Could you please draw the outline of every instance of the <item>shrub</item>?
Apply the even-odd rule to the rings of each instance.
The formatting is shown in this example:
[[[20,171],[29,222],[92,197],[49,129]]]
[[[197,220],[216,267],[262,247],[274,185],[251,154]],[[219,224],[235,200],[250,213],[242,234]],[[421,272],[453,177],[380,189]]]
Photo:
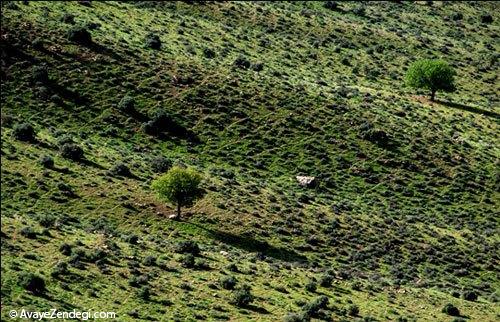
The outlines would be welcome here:
[[[21,273],[18,278],[18,285],[26,290],[31,292],[35,294],[42,294],[46,291],[45,283],[44,279],[40,276],[32,273]]]
[[[252,70],[259,72],[263,70],[264,68],[264,64],[262,63],[254,63],[256,64],[252,64]]]
[[[357,316],[359,313],[359,307],[356,305],[350,305],[347,310],[348,314],[351,316]]]
[[[66,262],[60,262],[55,265],[51,272],[51,276],[55,278],[60,277],[58,276],[64,275],[68,273],[68,266]]]
[[[65,143],[60,147],[61,156],[67,159],[68,159],[76,161],[83,159],[84,155],[83,149],[77,145],[73,143]]]
[[[47,83],[49,80],[48,69],[46,65],[37,65],[33,67],[32,72],[32,77],[34,82],[36,82]]]
[[[321,296],[320,296],[314,300],[304,305],[303,308],[304,312],[309,316],[315,316],[321,308],[322,309],[323,309],[327,307],[329,300],[327,296],[323,295]]]
[[[35,140],[35,132],[33,126],[28,123],[20,123],[22,124],[18,124],[14,125],[13,130],[13,137],[18,140],[22,141],[31,142]]]
[[[446,92],[452,92],[456,90],[454,82],[454,77],[456,73],[446,62],[439,60],[420,60],[413,63],[408,70],[406,76],[406,82],[409,87],[424,89],[430,91],[430,99],[434,102],[435,94],[439,89]]]
[[[127,177],[132,175],[130,170],[125,164],[120,162],[120,163],[115,164],[109,171],[110,174],[117,176],[122,176]]]
[[[333,276],[329,274],[322,275],[319,281],[320,286],[325,287],[331,287],[334,278]]]
[[[137,235],[131,234],[132,235],[127,235],[123,238],[125,242],[127,242],[131,244],[137,244],[139,240],[139,237]]]
[[[151,167],[154,172],[159,173],[163,173],[167,171],[171,168],[172,164],[172,161],[164,157],[160,156],[155,158],[151,161]]]
[[[183,256],[180,261],[182,267],[187,268],[191,268],[195,267],[195,259],[193,255],[192,254],[188,254],[184,256]]]
[[[237,281],[235,277],[231,276],[226,276],[221,278],[220,283],[223,288],[227,290],[233,290],[236,285]]]
[[[43,214],[39,216],[38,216],[37,220],[39,224],[43,227],[48,228],[54,226],[54,225],[56,221],[56,217],[53,215],[47,214]]]
[[[476,301],[478,297],[477,293],[473,291],[468,291],[463,294],[463,298],[468,301]]]
[[[123,111],[127,113],[133,112],[135,109],[135,101],[133,97],[129,96],[124,96],[120,101],[118,105],[118,108]]]
[[[42,166],[46,168],[53,168],[54,164],[54,161],[52,157],[50,156],[45,155],[40,158],[40,161],[39,161]]]
[[[455,12],[457,13],[453,13],[451,16],[451,19],[455,21],[458,21],[463,19],[463,14],[459,12]]]
[[[36,238],[37,234],[35,230],[31,227],[27,226],[25,227],[24,227],[20,230],[20,234],[25,237],[28,238],[32,239]]]
[[[200,251],[198,244],[192,241],[182,241],[177,244],[174,249],[176,253],[189,254],[195,255],[193,256],[199,255]]]
[[[153,33],[149,33],[146,37],[145,42],[145,46],[152,49],[159,50],[161,47],[161,41],[158,35],[157,35]]]
[[[203,51],[204,58],[205,57],[210,59],[215,57],[216,55],[215,51],[209,48],[205,48]]]
[[[141,287],[138,293],[138,297],[144,300],[149,300],[151,296],[151,292],[149,287],[148,286],[145,286]]]
[[[300,313],[288,313],[283,319],[284,322],[308,322],[311,320],[309,316],[306,313],[302,312]]]
[[[317,288],[317,284],[313,281],[308,282],[305,286],[305,289],[310,292],[315,292]]]
[[[484,14],[482,15],[481,16],[481,22],[485,24],[488,24],[493,22],[493,18],[492,15],[488,14]]]
[[[180,217],[181,213],[181,206],[191,206],[195,201],[201,197],[202,193],[201,189],[198,187],[202,179],[201,175],[193,169],[185,169],[178,166],[175,166],[166,173],[153,181],[152,186],[153,190],[155,190],[160,198],[175,204],[177,205],[177,217]]]
[[[234,61],[234,65],[242,69],[246,69],[250,68],[251,64],[251,62],[244,57],[242,56],[240,56]]]
[[[251,293],[250,291],[250,287],[247,285],[243,285],[242,287],[234,291],[232,296],[231,303],[239,307],[246,307],[251,303],[254,301],[254,297]]]
[[[143,264],[146,266],[152,266],[156,265],[156,258],[157,257],[149,255],[151,256],[149,256],[145,257],[143,261]]]
[[[72,250],[72,246],[70,244],[64,243],[59,247],[59,250],[62,254],[67,256],[71,255]]]
[[[75,16],[72,14],[68,13],[64,13],[62,17],[61,18],[61,22],[69,24],[74,24],[75,22]]]
[[[448,303],[443,307],[442,312],[443,313],[447,314],[451,316],[460,316],[460,312],[459,309],[450,303]]]
[[[336,2],[332,1],[327,1],[324,3],[324,7],[327,9],[332,10],[337,10],[338,8],[338,4]]]
[[[81,26],[76,26],[68,30],[67,35],[67,39],[70,41],[85,45],[90,45],[92,42],[92,38],[90,33],[85,27]]]

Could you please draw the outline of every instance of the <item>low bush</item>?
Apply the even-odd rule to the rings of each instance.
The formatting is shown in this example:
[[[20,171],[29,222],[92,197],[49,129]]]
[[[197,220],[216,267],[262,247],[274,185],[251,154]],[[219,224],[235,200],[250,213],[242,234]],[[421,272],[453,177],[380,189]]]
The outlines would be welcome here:
[[[145,46],[152,49],[159,50],[161,47],[161,41],[158,35],[157,35],[153,33],[149,33],[146,37],[145,42]]]
[[[443,307],[442,312],[443,313],[447,314],[451,316],[460,316],[460,312],[459,309],[452,304],[450,302]]]
[[[90,33],[85,27],[81,26],[75,26],[68,30],[67,35],[67,39],[70,41],[81,44],[85,45],[89,45],[92,44],[92,37]]]
[[[197,243],[192,241],[183,241],[178,243],[175,247],[175,252],[184,254],[199,255],[200,251],[199,247]]]
[[[132,175],[132,174],[130,170],[125,164],[120,162],[120,163],[115,164],[109,171],[110,174],[115,176],[119,176],[128,177]]]
[[[78,161],[83,159],[84,157],[84,153],[83,149],[76,144],[72,143],[65,143],[60,147],[61,156],[67,159],[73,160],[74,161]]]
[[[468,301],[476,301],[478,297],[477,293],[473,291],[467,291],[463,293],[463,298]]]
[[[35,131],[32,125],[28,123],[20,123],[22,124],[18,124],[14,125],[12,134],[14,138],[18,140],[27,142],[31,142],[35,140]]]
[[[231,276],[225,276],[220,279],[220,283],[222,287],[223,288],[227,290],[233,290],[236,285],[237,281],[235,277]]]
[[[46,65],[35,65],[37,66],[33,66],[32,73],[32,78],[34,82],[46,83],[50,80],[49,79],[48,69]]]
[[[39,162],[43,167],[51,169],[54,165],[54,161],[52,157],[47,155],[41,157]]]
[[[180,262],[182,267],[187,268],[191,268],[195,267],[195,258],[192,254],[188,254],[181,257]]]
[[[118,108],[123,111],[127,113],[133,112],[135,109],[135,101],[133,97],[129,96],[124,96],[120,101],[118,105]]]
[[[239,307],[246,307],[254,301],[254,297],[251,293],[250,288],[251,287],[247,285],[243,285],[242,287],[234,291],[232,296],[231,303]]]
[[[36,232],[32,227],[26,226],[27,227],[23,227],[20,231],[20,234],[25,237],[31,239],[33,239],[37,237],[37,233]]]
[[[35,294],[43,294],[46,290],[45,281],[41,276],[31,273],[21,273],[18,278],[18,285],[24,289],[31,292]]]
[[[152,159],[151,163],[151,167],[154,172],[157,173],[163,173],[167,171],[171,168],[172,164],[172,161],[164,157],[160,156]]]

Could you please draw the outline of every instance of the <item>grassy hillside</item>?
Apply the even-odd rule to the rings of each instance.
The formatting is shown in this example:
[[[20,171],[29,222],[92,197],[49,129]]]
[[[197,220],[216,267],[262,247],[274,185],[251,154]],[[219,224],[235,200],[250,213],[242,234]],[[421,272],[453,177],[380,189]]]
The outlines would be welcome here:
[[[117,311],[118,320],[185,321],[210,320],[257,321],[305,321],[304,311],[314,320],[411,321],[495,321],[500,318],[499,293],[499,101],[499,4],[492,2],[245,2],[16,2],[2,3],[1,262],[2,320],[12,308]],[[193,167],[204,174],[205,196],[178,221],[168,220],[175,208],[159,200],[150,189],[151,182],[165,167],[178,163]],[[420,58],[442,58],[457,70],[457,93],[438,93],[436,102],[428,101],[427,93],[405,88],[403,78],[410,63]],[[47,289],[42,295],[24,290],[19,280],[29,271],[44,279]],[[243,308],[232,302],[247,284],[255,300]],[[69,143],[83,148],[84,158],[76,161],[64,154]],[[296,175],[316,176],[319,184],[311,189],[298,185]],[[441,311],[448,302],[460,309],[460,318]],[[28,124],[34,128],[35,139],[22,140]]]

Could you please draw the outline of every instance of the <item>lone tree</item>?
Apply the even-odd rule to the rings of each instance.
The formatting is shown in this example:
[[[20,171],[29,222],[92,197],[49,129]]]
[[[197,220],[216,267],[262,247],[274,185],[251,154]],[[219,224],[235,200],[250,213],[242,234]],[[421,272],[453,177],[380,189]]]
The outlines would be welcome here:
[[[201,174],[190,168],[183,168],[178,166],[174,166],[169,171],[153,181],[152,184],[152,188],[156,191],[160,198],[177,205],[177,212],[176,219],[181,216],[181,207],[193,205],[195,201],[201,197],[203,191],[198,187],[202,179]]]
[[[452,92],[456,90],[454,82],[454,77],[457,73],[447,63],[441,60],[418,60],[411,65],[406,74],[406,82],[409,87],[425,89],[430,91],[430,99],[434,102],[436,91],[441,90],[447,92]]]

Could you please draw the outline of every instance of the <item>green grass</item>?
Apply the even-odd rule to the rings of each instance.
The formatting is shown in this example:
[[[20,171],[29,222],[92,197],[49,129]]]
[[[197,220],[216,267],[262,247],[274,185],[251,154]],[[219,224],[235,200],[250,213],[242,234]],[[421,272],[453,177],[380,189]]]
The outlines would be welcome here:
[[[2,319],[15,307],[117,310],[120,321],[134,320],[128,313],[136,309],[141,320],[279,320],[324,293],[329,299],[327,314],[335,320],[373,317],[380,321],[405,317],[410,321],[452,321],[440,311],[446,303],[453,303],[470,321],[495,321],[499,318],[498,293],[498,168],[499,150],[498,65],[498,6],[495,2],[459,3],[339,3],[340,11],[324,9],[322,2],[234,2],[199,4],[167,3],[145,6],[120,2],[92,2],[90,8],[74,2],[21,2],[3,5],[2,16],[2,191]],[[152,159],[159,155],[196,168],[204,174],[205,195],[180,223],[166,219],[175,210],[159,201],[150,189]],[[419,58],[441,58],[458,70],[457,93],[438,93],[435,104],[403,85],[403,76],[410,63]],[[181,240],[196,240],[210,269],[184,269],[173,246]],[[247,309],[230,305],[231,291],[220,288],[219,279],[233,274],[240,285],[249,284],[257,300]],[[93,262],[84,261],[82,270],[58,250],[62,243],[77,244],[90,253],[105,249],[107,259],[103,271]],[[74,14],[77,25],[95,23],[92,47],[69,42],[64,35],[72,26],[60,21],[64,13]],[[40,272],[48,287],[47,297],[34,296],[17,286],[17,276],[24,271]],[[58,140],[67,134],[85,150],[85,162],[73,162],[60,157]],[[146,135],[141,127],[161,109],[173,120],[160,136]],[[29,121],[36,130],[37,143],[20,142],[12,137],[13,124]],[[334,286],[311,293],[304,288],[307,282],[330,270],[335,274]],[[144,301],[129,281],[133,275],[147,276],[152,298]],[[32,81],[32,66],[47,64],[50,82],[40,85]],[[301,188],[295,181],[295,175],[317,175],[320,183],[316,189]],[[120,161],[126,164],[134,175],[130,179],[111,176],[107,171]],[[124,95],[135,97],[137,113],[126,114],[116,107]],[[50,276],[51,269],[60,261],[69,262],[70,275],[58,279]],[[160,35],[162,48],[156,51],[143,46],[150,31]],[[451,295],[473,289],[480,297],[475,303]],[[388,142],[377,142],[366,137],[370,130],[385,132]],[[44,169],[38,160],[46,154],[54,157],[55,169]],[[233,65],[238,56],[248,60],[252,67],[244,70]],[[32,240],[20,234],[24,227],[32,227],[39,234]],[[361,308],[358,318],[345,313],[352,301]],[[141,263],[151,254],[164,264],[150,267]],[[55,224],[42,228],[41,216],[54,216]],[[480,17],[487,12],[493,16],[492,24],[483,24]],[[136,246],[125,241],[132,233],[140,239]],[[448,19],[456,12],[464,13],[461,22]],[[71,186],[74,195],[66,195],[60,183]],[[241,272],[229,272],[228,264],[236,263]],[[204,57],[207,47],[215,52],[215,58]],[[183,290],[182,283],[190,283],[192,290]],[[36,254],[36,259],[25,258],[24,254]],[[364,16],[355,12],[364,5]],[[253,70],[261,62],[263,70]]]

